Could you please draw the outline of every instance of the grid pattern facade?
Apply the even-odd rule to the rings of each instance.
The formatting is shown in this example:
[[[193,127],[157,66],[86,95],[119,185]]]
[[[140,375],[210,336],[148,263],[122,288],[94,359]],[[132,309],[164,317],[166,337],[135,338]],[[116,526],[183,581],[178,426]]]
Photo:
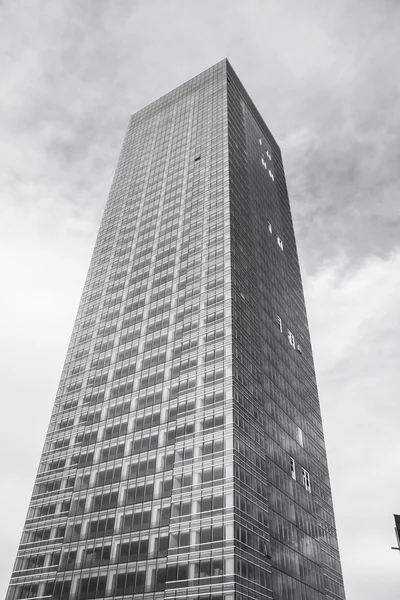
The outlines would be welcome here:
[[[131,117],[97,240],[71,340],[8,593],[7,600],[44,597],[59,599],[119,598],[215,600],[298,599],[316,600],[344,598],[316,385],[295,243],[279,149],[227,61],[223,61]]]
[[[237,591],[244,598],[270,598],[267,592],[254,586],[254,565],[265,568],[265,557],[271,569],[272,597],[279,600],[319,600],[344,598],[344,593],[319,403],[297,252],[280,149],[232,69],[228,63],[227,85],[230,168],[230,202],[232,269],[232,308],[234,416],[235,526]],[[258,515],[255,520],[249,519],[249,513]]]

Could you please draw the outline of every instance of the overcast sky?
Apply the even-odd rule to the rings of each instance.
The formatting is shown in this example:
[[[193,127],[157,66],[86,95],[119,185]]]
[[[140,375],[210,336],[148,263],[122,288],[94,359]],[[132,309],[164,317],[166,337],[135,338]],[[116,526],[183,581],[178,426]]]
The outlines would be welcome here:
[[[400,403],[398,398],[400,363],[400,243],[399,234],[400,144],[400,3],[396,0],[199,0],[3,0],[0,4],[1,33],[0,140],[0,256],[3,287],[1,295],[2,366],[0,580],[6,592],[80,295],[129,115],[227,56],[282,148],[302,268],[317,371],[346,590],[348,600],[400,599],[400,554],[390,549],[395,543],[392,512],[400,512]]]

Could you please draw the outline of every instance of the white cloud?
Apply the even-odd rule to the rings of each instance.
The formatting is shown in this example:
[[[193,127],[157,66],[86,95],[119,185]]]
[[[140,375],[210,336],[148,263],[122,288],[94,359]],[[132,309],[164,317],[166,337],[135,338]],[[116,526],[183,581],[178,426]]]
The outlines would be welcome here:
[[[395,543],[392,513],[399,511],[400,485],[397,475],[400,446],[398,435],[398,423],[400,419],[400,406],[397,399],[399,352],[398,345],[400,293],[400,248],[395,248],[387,257],[368,256],[358,265],[351,264],[347,257],[342,254],[326,263],[314,275],[304,277],[306,299],[308,308],[325,430],[346,587],[349,600],[374,597],[379,594],[384,576],[385,598],[396,599],[398,586],[397,566],[399,557],[389,548]]]
[[[323,349],[322,362],[319,367],[321,373],[336,368],[348,359],[349,354],[361,353],[364,360],[368,360],[368,356],[375,366],[379,360],[386,361],[391,359],[386,353],[377,357],[373,350],[377,342],[381,351],[389,344],[396,342],[396,329],[399,324],[400,316],[398,310],[400,303],[400,250],[396,248],[385,258],[369,255],[359,264],[351,264],[348,258],[343,254],[327,261],[309,278],[305,277],[305,285],[308,292],[308,308],[312,316],[314,344]],[[368,348],[368,355],[363,355]]]
[[[7,585],[84,277],[129,114],[227,56],[277,139],[281,143],[306,283],[307,301],[317,365],[348,595],[348,600],[374,600],[378,594],[388,600],[398,596],[398,557],[387,548],[394,543],[390,513],[398,509],[396,425],[399,351],[397,347],[399,288],[398,216],[399,162],[399,81],[397,77],[400,38],[398,34],[399,4],[390,0],[374,2],[340,0],[329,4],[315,0],[279,2],[272,0],[214,0],[199,2],[153,0],[86,3],[79,1],[43,3],[38,0],[3,1],[0,10],[4,24],[0,44],[2,52],[0,211],[0,257],[6,292],[2,294],[3,423],[7,424],[1,441],[3,480],[7,493],[2,498],[1,586]]]

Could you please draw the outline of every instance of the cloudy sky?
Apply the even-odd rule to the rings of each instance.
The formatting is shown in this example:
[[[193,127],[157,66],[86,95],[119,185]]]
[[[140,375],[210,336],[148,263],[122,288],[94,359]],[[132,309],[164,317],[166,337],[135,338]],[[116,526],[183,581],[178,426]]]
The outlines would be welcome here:
[[[397,0],[202,0],[57,0],[1,0],[0,5],[1,36],[0,137],[0,256],[3,287],[0,298],[2,339],[1,502],[0,583],[5,592],[19,540],[61,370],[91,253],[129,115],[227,56],[282,148],[303,274],[320,391],[345,582],[348,600],[398,600],[400,592],[400,554],[390,549],[395,543],[392,512],[400,512],[400,403],[398,398],[400,349],[400,241],[399,237],[400,131],[400,5]]]

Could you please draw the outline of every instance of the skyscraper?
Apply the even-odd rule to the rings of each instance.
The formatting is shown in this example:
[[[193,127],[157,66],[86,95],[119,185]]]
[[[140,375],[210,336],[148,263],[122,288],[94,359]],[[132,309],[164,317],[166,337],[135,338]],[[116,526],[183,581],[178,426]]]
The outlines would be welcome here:
[[[102,221],[66,359],[7,599],[46,597],[60,599],[121,598],[216,600],[311,600],[344,599],[344,595],[318,397],[293,227],[279,147],[226,59],[132,116],[130,121]]]

